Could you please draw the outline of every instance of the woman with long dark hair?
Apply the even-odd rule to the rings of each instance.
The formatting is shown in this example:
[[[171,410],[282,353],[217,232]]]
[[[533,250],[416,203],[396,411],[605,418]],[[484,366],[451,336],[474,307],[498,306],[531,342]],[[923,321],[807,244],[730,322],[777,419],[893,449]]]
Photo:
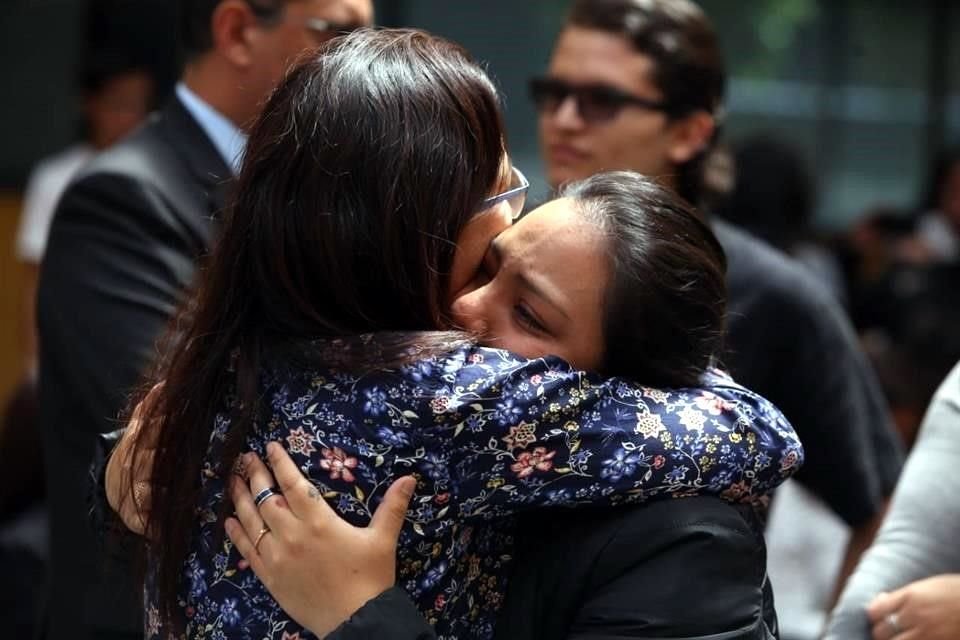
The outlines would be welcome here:
[[[508,573],[512,514],[541,506],[629,503],[676,495],[721,495],[732,501],[758,503],[795,468],[802,455],[793,431],[774,407],[723,377],[705,372],[723,334],[722,253],[703,224],[676,203],[663,204],[664,219],[679,220],[688,237],[676,242],[654,222],[636,232],[650,250],[638,257],[614,250],[582,273],[589,286],[563,287],[516,266],[531,264],[517,236],[509,246],[489,242],[520,207],[525,181],[508,164],[496,91],[481,70],[456,46],[421,32],[358,32],[336,41],[294,69],[273,95],[252,131],[236,193],[215,254],[172,332],[175,341],[151,381],[158,383],[140,408],[133,436],[133,468],[152,460],[145,531],[148,542],[147,636],[183,633],[192,637],[275,637],[302,632],[252,575],[237,571],[238,554],[223,539],[224,492],[239,454],[281,439],[321,496],[352,521],[365,523],[389,484],[402,474],[417,476],[416,499],[401,546],[402,583],[442,632],[455,637],[489,637]],[[476,338],[497,346],[496,321],[521,325],[545,349],[590,368],[676,389],[670,391],[583,373],[558,357],[530,358],[476,345]],[[495,317],[470,325],[487,306],[464,307],[463,300],[497,281],[500,270],[510,271],[522,291]],[[618,234],[588,186],[574,200],[584,225],[573,233],[594,229],[593,254]],[[659,281],[633,300],[647,304],[623,304],[639,277],[660,273]],[[620,197],[659,199],[649,182],[635,179]],[[263,508],[277,499],[268,486],[257,497]],[[593,336],[568,352],[570,336]],[[682,248],[702,246],[703,256],[684,256]],[[435,330],[460,326],[480,335]],[[263,526],[254,545],[270,538]]]

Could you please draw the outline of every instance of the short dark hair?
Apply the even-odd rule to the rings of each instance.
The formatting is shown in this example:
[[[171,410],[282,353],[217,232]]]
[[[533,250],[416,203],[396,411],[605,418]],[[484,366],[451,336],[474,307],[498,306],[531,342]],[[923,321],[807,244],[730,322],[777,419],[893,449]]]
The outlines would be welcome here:
[[[685,200],[652,179],[633,172],[620,171],[598,174],[565,187],[559,195],[574,200],[588,222],[596,225],[606,235],[611,263],[612,281],[604,295],[604,353],[599,370],[603,375],[627,377],[657,386],[697,386],[701,376],[720,354],[723,346],[726,302],[725,253],[710,228]]]
[[[182,57],[188,61],[209,51],[213,45],[211,25],[213,15],[217,7],[224,0],[178,0],[178,42]],[[286,3],[290,0],[245,0],[255,14],[264,21],[276,20],[282,13]]]
[[[94,48],[85,54],[80,72],[79,89],[84,96],[92,96],[101,92],[110,81],[118,77],[133,73],[138,73],[150,74],[150,70],[146,64],[131,53],[120,48],[106,48],[100,49]]]
[[[574,0],[566,25],[603,31],[625,37],[637,52],[649,57],[656,63],[652,81],[662,93],[671,118],[680,118],[701,110],[713,114],[720,125],[726,81],[725,63],[717,35],[709,19],[698,5],[689,0]],[[704,165],[709,149],[679,167],[678,194],[697,205],[704,194]]]
[[[496,184],[504,158],[504,129],[497,90],[480,66],[458,45],[416,30],[362,30],[334,39],[296,66],[280,83],[252,127],[234,197],[223,224],[217,247],[177,323],[181,330],[155,377],[165,382],[141,418],[159,433],[151,483],[155,492],[147,524],[152,553],[158,564],[157,582],[163,619],[173,619],[200,488],[198,481],[217,412],[228,395],[237,398],[229,437],[215,468],[225,476],[251,428],[257,411],[260,364],[277,345],[385,331],[413,334],[438,328],[445,313],[446,290],[458,238]]]

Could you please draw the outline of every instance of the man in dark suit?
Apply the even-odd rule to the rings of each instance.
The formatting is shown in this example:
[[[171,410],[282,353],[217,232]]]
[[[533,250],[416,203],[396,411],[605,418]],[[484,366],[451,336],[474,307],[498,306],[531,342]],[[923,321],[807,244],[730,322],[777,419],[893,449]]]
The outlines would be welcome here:
[[[86,487],[97,434],[114,430],[128,395],[156,353],[155,344],[192,279],[198,259],[210,249],[217,216],[240,161],[245,140],[244,127],[253,121],[263,100],[298,54],[343,30],[371,24],[371,0],[182,0],[180,14],[186,65],[174,98],[136,133],[93,161],[64,193],[54,220],[39,285],[40,399],[51,522],[51,573],[47,593],[45,636],[53,640],[142,636],[140,593],[128,564],[98,553],[87,524]]]

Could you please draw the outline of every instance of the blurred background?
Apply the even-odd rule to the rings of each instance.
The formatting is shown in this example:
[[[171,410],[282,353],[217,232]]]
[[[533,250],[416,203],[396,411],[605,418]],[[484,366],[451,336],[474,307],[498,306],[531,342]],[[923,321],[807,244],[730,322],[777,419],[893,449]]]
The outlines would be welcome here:
[[[960,3],[932,0],[752,0],[748,2],[702,0],[702,5],[719,29],[731,75],[724,138],[733,152],[743,146],[741,164],[766,172],[758,182],[776,185],[781,202],[770,202],[771,193],[744,196],[764,198],[765,220],[737,220],[775,244],[798,248],[843,300],[859,328],[869,329],[888,305],[871,290],[864,300],[862,283],[883,283],[890,251],[912,252],[901,245],[926,211],[940,208],[937,185],[931,185],[936,157],[960,134],[960,41],[948,35],[960,32]],[[177,75],[173,3],[163,0],[4,0],[0,5],[0,74],[6,79],[0,111],[0,310],[0,399],[10,393],[20,374],[24,341],[19,330],[22,285],[14,246],[23,189],[34,163],[76,141],[82,133],[80,77],[91,60],[105,51],[120,55],[153,75],[155,104],[167,96]],[[545,194],[536,140],[535,114],[526,91],[527,80],[544,69],[568,4],[566,0],[455,2],[439,0],[377,0],[377,21],[384,26],[419,26],[461,42],[487,64],[504,92],[513,154],[534,182],[534,194]],[[928,260],[923,248],[913,247],[913,262]],[[924,284],[908,278],[901,286],[921,290]],[[746,207],[729,207],[733,217]]]
[[[698,0],[719,29],[730,74],[724,134],[725,152],[713,168],[732,188],[718,210],[801,260],[821,278],[847,310],[882,381],[905,442],[909,444],[934,388],[960,356],[960,298],[955,287],[960,245],[960,155],[950,147],[960,136],[960,39],[960,3],[934,0]],[[0,77],[5,78],[0,110],[0,367],[0,401],[6,405],[22,377],[30,339],[24,338],[24,302],[29,282],[17,244],[24,189],[36,162],[73,144],[84,135],[84,82],[94,61],[120,56],[126,66],[146,70],[152,81],[154,106],[170,94],[177,74],[173,3],[168,0],[1,0],[0,5]],[[527,79],[543,71],[569,2],[565,0],[379,0],[375,2],[380,26],[418,26],[461,42],[485,63],[503,90],[514,161],[530,176],[535,196],[547,193],[537,147],[536,115],[527,95]],[[764,211],[762,219],[742,218],[744,211]]]

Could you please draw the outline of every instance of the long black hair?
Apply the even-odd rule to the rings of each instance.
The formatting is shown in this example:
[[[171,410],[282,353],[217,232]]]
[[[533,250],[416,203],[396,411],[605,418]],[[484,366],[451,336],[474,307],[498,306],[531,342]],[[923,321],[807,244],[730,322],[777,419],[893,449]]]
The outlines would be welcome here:
[[[587,221],[597,226],[606,238],[612,279],[604,295],[604,351],[599,370],[603,375],[628,377],[646,384],[664,386],[697,386],[704,371],[715,362],[722,350],[726,310],[725,253],[710,228],[687,202],[669,189],[637,173],[621,171],[598,174],[565,187],[559,195],[572,199]]]
[[[147,449],[151,433],[158,438],[151,482],[152,503],[145,529],[155,570],[162,617],[173,620],[199,498],[201,472],[225,477],[258,416],[258,373],[267,353],[277,345],[386,331],[400,335],[444,326],[443,302],[457,237],[500,177],[504,151],[502,118],[497,93],[485,73],[460,46],[422,32],[406,30],[364,30],[336,39],[295,67],[276,89],[252,129],[235,195],[215,251],[167,339],[172,344],[152,379],[163,383],[144,406],[142,431],[135,445],[135,464]],[[228,396],[232,425],[222,456],[204,467],[211,429]],[[396,355],[404,353],[404,341],[395,341]]]

